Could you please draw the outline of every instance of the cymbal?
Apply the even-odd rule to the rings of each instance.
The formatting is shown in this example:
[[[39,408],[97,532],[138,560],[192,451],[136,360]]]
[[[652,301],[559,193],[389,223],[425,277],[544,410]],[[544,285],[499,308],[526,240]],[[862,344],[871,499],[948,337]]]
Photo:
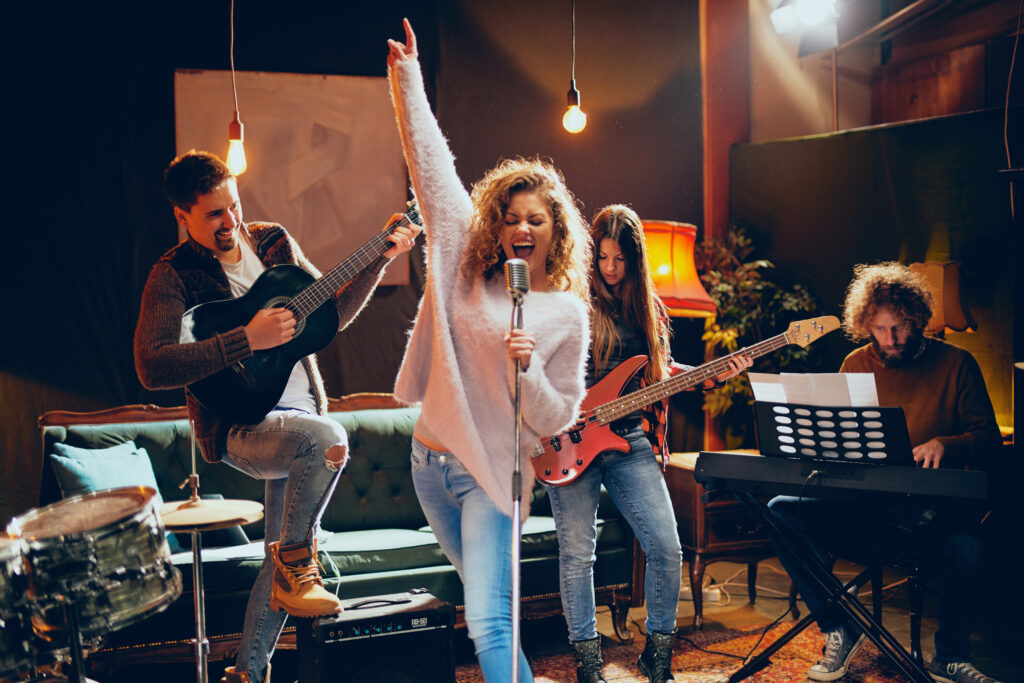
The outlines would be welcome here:
[[[255,501],[241,500],[203,499],[195,500],[190,500],[166,502],[161,506],[160,513],[166,529],[174,531],[208,531],[241,524],[247,524],[257,521],[263,517],[263,505]]]

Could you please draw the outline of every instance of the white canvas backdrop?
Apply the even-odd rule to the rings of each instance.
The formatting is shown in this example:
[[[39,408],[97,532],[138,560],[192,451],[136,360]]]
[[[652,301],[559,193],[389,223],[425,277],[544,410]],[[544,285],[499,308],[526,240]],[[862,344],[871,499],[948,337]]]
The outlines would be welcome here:
[[[237,181],[245,220],[268,220],[283,224],[322,273],[337,265],[384,227],[389,215],[405,211],[406,172],[385,78],[236,71],[240,117],[245,126],[245,150],[249,169]],[[180,154],[192,149],[206,150],[226,158],[228,129],[234,110],[230,71],[178,70],[175,74],[176,153]],[[409,284],[408,256],[404,254],[387,267],[382,285]]]

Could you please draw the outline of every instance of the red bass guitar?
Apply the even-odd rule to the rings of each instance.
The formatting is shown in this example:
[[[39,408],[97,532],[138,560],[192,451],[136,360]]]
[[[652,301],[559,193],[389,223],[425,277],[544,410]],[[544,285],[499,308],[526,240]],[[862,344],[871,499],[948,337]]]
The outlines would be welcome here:
[[[791,344],[805,347],[841,325],[834,315],[792,322],[785,332],[683,373],[655,383],[625,395],[620,395],[622,390],[648,363],[647,356],[636,356],[623,362],[588,390],[581,407],[582,415],[574,427],[557,435],[542,439],[531,456],[536,478],[547,485],[566,486],[580,476],[599,454],[606,451],[629,452],[628,442],[610,430],[609,424],[658,401],[713,378],[728,370],[730,357],[743,355],[756,358]]]

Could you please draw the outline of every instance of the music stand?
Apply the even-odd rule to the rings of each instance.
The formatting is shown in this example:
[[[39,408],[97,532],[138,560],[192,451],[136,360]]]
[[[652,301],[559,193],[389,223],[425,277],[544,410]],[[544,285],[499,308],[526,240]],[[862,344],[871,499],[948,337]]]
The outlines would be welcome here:
[[[854,462],[866,464],[914,465],[911,445],[904,412],[901,407],[848,407],[822,406],[755,401],[754,409],[759,449],[762,455],[817,460],[828,462]]]
[[[899,407],[857,407],[755,402],[755,418],[759,448],[764,456],[816,461],[825,469],[829,462],[861,463],[865,467],[912,463],[913,459],[904,413]],[[826,596],[820,607],[804,617],[782,636],[729,677],[729,683],[743,680],[769,665],[771,656],[816,620],[820,613],[834,605],[842,609],[850,620],[889,658],[907,679],[919,683],[932,683],[932,677],[850,592],[867,582],[870,570],[866,569],[844,585],[807,547],[808,541],[780,523],[761,500],[749,492],[731,491],[733,495],[763,522],[771,535],[800,566],[807,576]]]

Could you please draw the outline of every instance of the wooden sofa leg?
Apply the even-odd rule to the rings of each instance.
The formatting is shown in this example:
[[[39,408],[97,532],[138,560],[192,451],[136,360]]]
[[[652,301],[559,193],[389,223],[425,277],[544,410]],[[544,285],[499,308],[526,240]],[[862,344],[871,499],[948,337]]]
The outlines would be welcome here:
[[[691,596],[693,604],[694,614],[693,626],[695,630],[701,630],[703,625],[703,579],[706,567],[704,559],[701,553],[696,553],[690,562],[690,578]]]
[[[610,609],[615,633],[621,642],[631,642],[634,638],[634,633],[628,628],[628,618],[630,606],[630,597],[626,595],[621,596],[616,592],[613,597]]]

